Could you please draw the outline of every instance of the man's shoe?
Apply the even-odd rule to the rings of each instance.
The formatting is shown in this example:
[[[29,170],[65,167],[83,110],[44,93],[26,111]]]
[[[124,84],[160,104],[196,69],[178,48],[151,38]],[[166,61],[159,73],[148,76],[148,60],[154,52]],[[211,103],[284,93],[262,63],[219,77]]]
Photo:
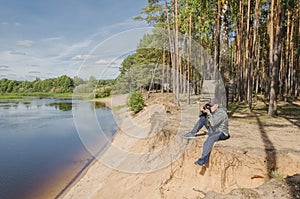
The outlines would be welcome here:
[[[195,162],[193,163],[199,166],[203,166],[203,165],[207,164],[205,161],[200,158],[201,159],[199,159]]]
[[[190,132],[187,133],[182,136],[182,138],[188,139],[192,139],[196,138],[194,134]]]

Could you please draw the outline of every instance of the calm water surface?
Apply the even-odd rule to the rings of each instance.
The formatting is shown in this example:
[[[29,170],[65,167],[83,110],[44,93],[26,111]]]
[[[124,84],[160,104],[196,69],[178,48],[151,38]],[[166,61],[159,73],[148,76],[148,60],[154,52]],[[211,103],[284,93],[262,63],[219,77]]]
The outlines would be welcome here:
[[[84,125],[80,124],[80,128],[88,133],[84,136],[89,136],[89,132],[98,135],[97,139],[91,138],[89,144],[93,143],[93,150],[97,150],[101,151],[107,143],[106,139],[100,139],[104,135],[110,139],[116,131],[116,124],[111,110],[101,104],[93,102],[65,100],[47,99],[42,100],[0,101],[0,199],[31,198],[37,198],[40,190],[47,190],[47,187],[51,187],[52,195],[47,195],[51,198],[55,197],[64,187],[59,187],[53,188],[53,182],[58,181],[64,186],[74,178],[79,171],[93,158],[86,149],[80,138],[83,130],[78,134],[76,127],[74,118],[79,116],[91,121],[97,120],[97,124],[94,122]],[[69,170],[66,175],[61,175],[65,170]],[[75,109],[77,114],[73,115]]]

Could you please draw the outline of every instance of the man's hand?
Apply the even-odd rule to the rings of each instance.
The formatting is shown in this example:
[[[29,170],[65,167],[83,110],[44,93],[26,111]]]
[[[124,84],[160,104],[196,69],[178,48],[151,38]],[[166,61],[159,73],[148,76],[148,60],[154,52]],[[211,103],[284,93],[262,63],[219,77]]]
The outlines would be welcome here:
[[[211,112],[213,112],[218,108],[218,104],[216,104],[211,107]]]
[[[205,109],[205,111],[202,106],[200,110],[202,110],[200,111],[207,113],[205,114],[209,115],[213,112],[218,108],[218,104],[213,105],[211,108],[211,112],[209,109]]]
[[[210,113],[211,113],[209,109],[206,109],[201,111],[205,112],[208,116]]]
[[[209,109],[203,109],[203,106],[201,106],[200,111],[206,113],[208,115],[211,113]]]

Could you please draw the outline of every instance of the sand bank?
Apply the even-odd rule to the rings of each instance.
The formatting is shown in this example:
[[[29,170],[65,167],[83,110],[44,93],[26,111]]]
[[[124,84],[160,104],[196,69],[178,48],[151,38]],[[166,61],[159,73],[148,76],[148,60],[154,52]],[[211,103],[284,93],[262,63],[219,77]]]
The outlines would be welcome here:
[[[243,188],[255,188],[265,183],[269,178],[273,168],[284,177],[299,172],[300,166],[300,154],[299,127],[281,118],[267,118],[256,116],[245,121],[245,115],[235,114],[234,119],[230,119],[230,126],[231,138],[225,141],[217,142],[211,154],[210,163],[207,167],[200,167],[193,164],[201,153],[202,145],[206,137],[201,135],[196,140],[188,141],[177,137],[192,128],[197,119],[198,112],[197,105],[189,105],[180,110],[169,101],[159,100],[148,104],[146,108],[137,116],[132,116],[125,107],[115,112],[119,120],[119,131],[108,148],[103,155],[97,158],[82,177],[77,180],[60,198],[73,198],[121,198],[154,198],[202,198],[212,191],[223,194],[227,194],[234,189]],[[121,106],[125,103],[112,100],[112,102]],[[284,196],[288,193],[280,193]]]

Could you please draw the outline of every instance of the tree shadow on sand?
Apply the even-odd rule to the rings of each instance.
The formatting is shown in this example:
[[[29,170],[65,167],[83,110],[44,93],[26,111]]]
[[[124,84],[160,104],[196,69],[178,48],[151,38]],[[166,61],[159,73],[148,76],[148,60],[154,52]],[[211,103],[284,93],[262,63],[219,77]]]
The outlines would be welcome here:
[[[293,125],[299,128],[300,128],[300,116],[299,118],[300,112],[300,106],[294,103],[290,103],[286,105],[281,107],[280,108],[280,112],[279,116],[283,118],[289,122]],[[292,198],[300,198],[300,173],[299,173],[292,176],[287,176],[285,179],[286,182],[290,189],[290,193],[292,196]]]
[[[271,178],[271,174],[277,169],[276,166],[276,158],[277,154],[276,150],[267,133],[259,117],[257,116],[256,118],[260,132],[260,134],[262,141],[263,141],[265,150],[266,158],[265,162],[267,166],[267,169],[269,178]]]
[[[292,196],[292,198],[297,199],[295,198],[300,198],[300,174],[294,174],[296,175],[286,177],[285,180],[288,185],[290,188],[290,193]]]
[[[272,178],[272,173],[277,170],[276,160],[277,156],[276,148],[275,148],[268,135],[259,117],[257,115],[256,119],[259,127],[261,138],[263,141],[265,150],[266,158],[265,162],[267,166],[268,176],[270,178]],[[300,198],[300,174],[296,174],[292,176],[288,176],[284,179],[289,187],[289,191],[292,196],[292,198]],[[285,118],[286,119],[289,117],[287,116],[280,116]]]
[[[290,103],[284,106],[280,107],[280,112],[279,116],[285,119],[291,123],[293,125],[298,126],[296,127],[300,128],[300,106],[294,103]]]

